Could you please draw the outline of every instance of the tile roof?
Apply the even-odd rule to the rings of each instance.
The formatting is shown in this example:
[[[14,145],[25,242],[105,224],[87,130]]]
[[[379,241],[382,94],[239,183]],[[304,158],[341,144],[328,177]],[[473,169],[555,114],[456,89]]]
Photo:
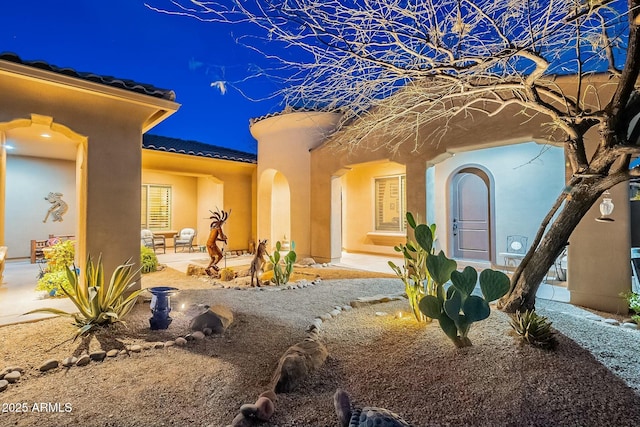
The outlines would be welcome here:
[[[241,151],[207,144],[200,142],[149,134],[143,134],[143,148],[152,150],[179,153],[195,156],[212,158],[256,164],[258,155]]]
[[[61,74],[94,82],[105,85],[164,99],[171,101],[175,101],[176,96],[174,91],[166,89],[161,89],[148,84],[136,82],[132,80],[100,75],[94,73],[77,71],[72,68],[64,68],[53,65],[41,60],[23,60],[17,54],[10,52],[0,52],[0,60],[3,60],[20,64]]]

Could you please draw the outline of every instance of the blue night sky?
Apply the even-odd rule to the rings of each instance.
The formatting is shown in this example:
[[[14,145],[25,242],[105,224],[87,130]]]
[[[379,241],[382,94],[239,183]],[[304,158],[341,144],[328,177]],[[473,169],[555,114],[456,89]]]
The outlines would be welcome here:
[[[261,55],[237,43],[234,38],[244,35],[251,28],[202,22],[191,18],[161,14],[145,7],[144,0],[112,0],[108,1],[76,0],[22,0],[3,2],[0,29],[0,52],[14,52],[24,60],[43,60],[56,66],[132,80],[176,91],[176,101],[182,105],[177,112],[149,132],[155,134],[197,141],[256,153],[256,142],[249,133],[249,119],[282,109],[278,99],[266,99],[278,88],[271,79],[260,77],[242,81],[266,68],[272,68]],[[233,87],[240,87],[248,96],[261,101],[250,101]]]

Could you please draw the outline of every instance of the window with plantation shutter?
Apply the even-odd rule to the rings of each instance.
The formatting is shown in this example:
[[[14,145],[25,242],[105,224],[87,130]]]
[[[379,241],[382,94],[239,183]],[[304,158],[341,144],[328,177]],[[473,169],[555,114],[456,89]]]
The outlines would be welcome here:
[[[406,229],[405,222],[406,212],[405,182],[406,180],[405,175],[397,175],[399,176],[384,177],[375,179],[375,231],[404,232]]]
[[[141,224],[143,228],[154,230],[167,230],[171,229],[171,186],[151,185],[144,184],[142,188]]]

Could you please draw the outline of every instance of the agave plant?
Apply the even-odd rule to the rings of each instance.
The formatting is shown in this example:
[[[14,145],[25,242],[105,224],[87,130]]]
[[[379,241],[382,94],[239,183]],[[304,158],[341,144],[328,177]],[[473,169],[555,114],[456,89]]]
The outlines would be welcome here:
[[[66,267],[66,272],[70,285],[70,291],[64,288],[62,290],[74,304],[79,311],[75,313],[70,313],[54,308],[45,308],[33,310],[25,314],[39,313],[43,312],[72,317],[79,328],[76,332],[76,337],[86,334],[94,328],[119,322],[131,311],[139,295],[144,290],[137,290],[125,295],[135,284],[132,280],[138,271],[134,270],[130,259],[124,264],[118,266],[114,272],[108,285],[105,287],[103,265],[101,255],[95,265],[89,255],[87,260],[85,272],[85,283],[80,283],[78,270]]]
[[[551,328],[551,324],[546,317],[538,315],[534,310],[528,310],[524,312],[517,311],[512,318],[510,323],[515,332],[520,337],[522,341],[534,346],[549,350],[556,348],[558,343],[554,332]]]

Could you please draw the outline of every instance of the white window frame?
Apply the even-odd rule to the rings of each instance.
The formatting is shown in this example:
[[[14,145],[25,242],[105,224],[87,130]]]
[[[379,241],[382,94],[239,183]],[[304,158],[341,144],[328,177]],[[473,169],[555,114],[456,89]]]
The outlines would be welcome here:
[[[143,184],[141,191],[141,228],[157,231],[162,231],[171,230],[172,218],[172,188],[170,185],[150,184]],[[154,200],[152,192],[157,192],[158,197]],[[153,212],[156,212],[156,218],[152,218]]]
[[[374,178],[374,186],[373,190],[374,196],[374,229],[376,232],[391,233],[406,233],[406,174],[383,176]],[[397,181],[398,195],[395,202],[388,201],[389,205],[388,208],[397,210],[398,223],[397,227],[386,225],[383,224],[384,214],[380,211],[383,197],[380,193],[380,186],[383,181],[389,182],[395,178]]]

